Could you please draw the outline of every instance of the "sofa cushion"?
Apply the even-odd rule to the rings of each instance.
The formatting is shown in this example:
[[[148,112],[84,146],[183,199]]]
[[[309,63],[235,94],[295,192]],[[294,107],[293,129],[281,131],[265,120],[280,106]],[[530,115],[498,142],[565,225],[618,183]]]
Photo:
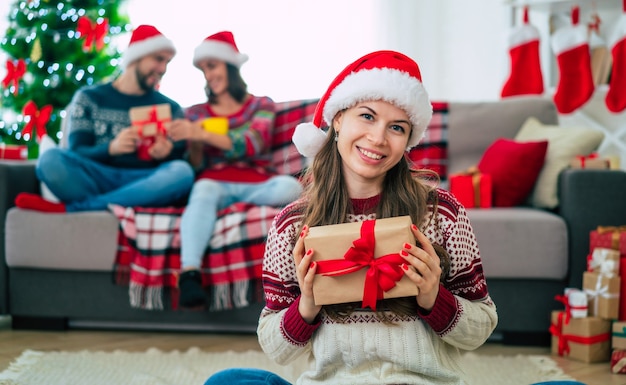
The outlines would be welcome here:
[[[306,165],[306,158],[299,153],[292,141],[292,136],[297,124],[312,121],[314,113],[317,103],[317,99],[307,99],[294,101],[280,102],[276,104],[276,112],[274,133],[271,146],[272,156],[272,162],[278,173],[282,174],[299,175]]]
[[[552,209],[558,206],[557,184],[559,173],[568,167],[572,159],[579,155],[588,155],[598,148],[604,137],[604,133],[598,130],[582,127],[565,127],[554,125],[546,125],[531,116],[526,121],[516,136],[516,141],[528,141],[547,140],[549,143],[544,166],[539,175],[531,196],[531,204],[536,207]]]
[[[523,204],[532,190],[543,166],[548,145],[547,141],[521,143],[510,139],[500,138],[493,143],[484,153],[477,167],[482,173],[491,175],[493,199],[493,207],[513,207]]]
[[[505,278],[526,279],[547,279],[562,280],[567,276],[568,268],[568,238],[567,227],[563,218],[547,211],[528,207],[515,207],[513,208],[468,209],[468,214],[477,239],[485,274],[487,280]]]
[[[5,223],[6,255],[6,263],[10,267],[96,271],[112,271],[117,250],[118,222],[115,216],[107,211],[96,211],[65,214],[50,214],[16,208],[8,210]]]

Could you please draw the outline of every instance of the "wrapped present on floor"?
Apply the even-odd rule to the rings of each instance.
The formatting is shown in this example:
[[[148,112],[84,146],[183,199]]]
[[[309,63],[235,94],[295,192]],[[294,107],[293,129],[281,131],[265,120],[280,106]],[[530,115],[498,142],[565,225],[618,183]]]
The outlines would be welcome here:
[[[620,253],[616,250],[605,248],[596,247],[588,257],[588,271],[597,273],[611,277],[619,276]]]
[[[611,354],[611,321],[597,317],[571,318],[566,322],[565,311],[552,311],[551,320],[550,332],[552,336],[551,348],[552,354],[566,357],[587,363],[604,362],[609,361]]]
[[[588,316],[588,301],[587,294],[583,291],[579,289],[573,288],[566,288],[563,295],[559,295],[555,296],[555,299],[563,304],[565,307],[566,318],[569,319],[570,317],[577,318],[583,318]]]
[[[612,349],[622,349],[626,350],[626,322],[614,321],[612,327]]]
[[[467,208],[488,208],[492,207],[492,199],[493,193],[492,180],[490,175],[481,173],[476,167],[472,167],[464,172],[452,175],[449,178],[450,191],[457,199],[461,204]]]
[[[592,153],[585,156],[580,154],[570,161],[570,167],[576,169],[611,169],[611,161],[609,158],[601,157],[596,153]]]
[[[26,145],[11,145],[3,143],[0,143],[0,159],[17,160],[26,160],[28,156],[28,150]]]
[[[626,374],[626,350],[618,349],[614,349],[611,355],[610,365],[612,374]]]
[[[626,224],[621,226],[598,226],[595,230],[591,230],[589,239],[590,247],[589,253],[593,253],[595,248],[607,248],[619,251],[621,256],[626,256]]]
[[[148,150],[154,143],[158,135],[166,135],[167,129],[167,125],[171,120],[171,106],[166,103],[155,105],[138,107],[134,107],[129,110],[131,125],[137,128],[140,138],[140,142],[137,147],[137,153],[139,158],[143,160],[151,160],[151,156],[148,154]]]
[[[399,253],[405,243],[416,244],[414,236],[410,228],[412,224],[409,216],[369,220],[363,222],[311,227],[304,241],[306,249],[314,249],[313,260],[317,265],[313,288],[315,303],[319,305],[344,303],[361,301],[363,308],[368,307],[375,311],[377,299],[414,296],[418,294],[417,287],[405,276],[401,266],[405,261]]]
[[[589,315],[605,319],[612,320],[618,319],[619,315],[620,295],[620,285],[621,281],[619,277],[610,277],[598,273],[588,272],[583,272],[583,291],[587,294],[588,302]]]

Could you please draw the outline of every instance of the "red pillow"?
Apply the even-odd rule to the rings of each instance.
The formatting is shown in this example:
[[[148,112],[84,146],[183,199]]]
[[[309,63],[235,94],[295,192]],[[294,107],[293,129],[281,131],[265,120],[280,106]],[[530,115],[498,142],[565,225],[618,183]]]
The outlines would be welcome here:
[[[523,204],[532,191],[539,174],[543,167],[548,146],[548,141],[524,142],[518,142],[510,139],[500,138],[490,145],[483,155],[477,167],[483,173],[492,175],[493,207],[511,207]]]

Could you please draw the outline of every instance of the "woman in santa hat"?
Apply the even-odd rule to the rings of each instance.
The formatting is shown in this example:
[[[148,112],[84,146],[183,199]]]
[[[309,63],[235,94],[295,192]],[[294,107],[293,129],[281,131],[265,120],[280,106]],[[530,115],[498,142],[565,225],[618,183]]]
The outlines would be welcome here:
[[[275,111],[274,103],[271,98],[251,95],[238,69],[249,59],[247,55],[240,53],[231,31],[222,31],[207,37],[194,51],[193,64],[204,73],[208,101],[189,107],[186,111],[186,119],[174,121],[168,135],[175,140],[187,139],[190,143],[189,153],[190,161],[197,169],[197,178],[192,188],[187,205],[181,219],[181,272],[178,285],[180,291],[179,304],[186,308],[199,308],[206,304],[206,293],[203,289],[201,271],[203,257],[211,239],[215,226],[218,211],[236,202],[281,207],[297,198],[303,189],[297,179],[288,175],[279,175],[271,168],[271,155],[269,151],[273,134]]]
[[[263,270],[266,305],[261,314],[257,331],[259,342],[265,353],[279,364],[286,365],[303,354],[308,356],[309,368],[297,378],[296,384],[464,384],[463,374],[458,363],[460,350],[472,350],[482,345],[492,333],[497,323],[496,308],[488,293],[476,239],[465,209],[451,194],[434,186],[431,172],[411,170],[406,152],[420,142],[432,115],[432,107],[422,83],[418,64],[408,57],[395,51],[377,51],[358,59],[338,75],[318,104],[313,122],[298,125],[293,140],[301,154],[314,158],[305,176],[305,190],[301,198],[286,207],[276,217],[268,235]],[[314,278],[322,266],[315,260],[316,250],[305,248],[304,241],[312,227],[409,215],[413,223],[411,230],[418,246],[407,243],[397,245],[397,255],[402,257],[401,271],[416,287],[417,296],[376,300],[376,312],[359,302],[317,306],[313,293]],[[228,369],[212,376],[205,384],[289,384],[286,380],[266,371],[254,369]]]

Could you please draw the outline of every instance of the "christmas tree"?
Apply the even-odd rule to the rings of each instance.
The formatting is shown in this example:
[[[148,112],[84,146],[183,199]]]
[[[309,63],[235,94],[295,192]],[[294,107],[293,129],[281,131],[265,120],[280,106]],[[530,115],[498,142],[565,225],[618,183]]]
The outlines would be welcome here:
[[[6,73],[0,84],[0,143],[28,145],[28,158],[36,158],[38,154],[38,143],[45,133],[58,143],[61,137],[61,123],[65,109],[77,89],[83,86],[95,84],[106,80],[115,74],[120,56],[115,37],[130,31],[131,27],[119,0],[70,0],[66,1],[36,0],[14,1],[9,12],[9,23],[6,32],[0,41],[0,48],[7,54]]]

